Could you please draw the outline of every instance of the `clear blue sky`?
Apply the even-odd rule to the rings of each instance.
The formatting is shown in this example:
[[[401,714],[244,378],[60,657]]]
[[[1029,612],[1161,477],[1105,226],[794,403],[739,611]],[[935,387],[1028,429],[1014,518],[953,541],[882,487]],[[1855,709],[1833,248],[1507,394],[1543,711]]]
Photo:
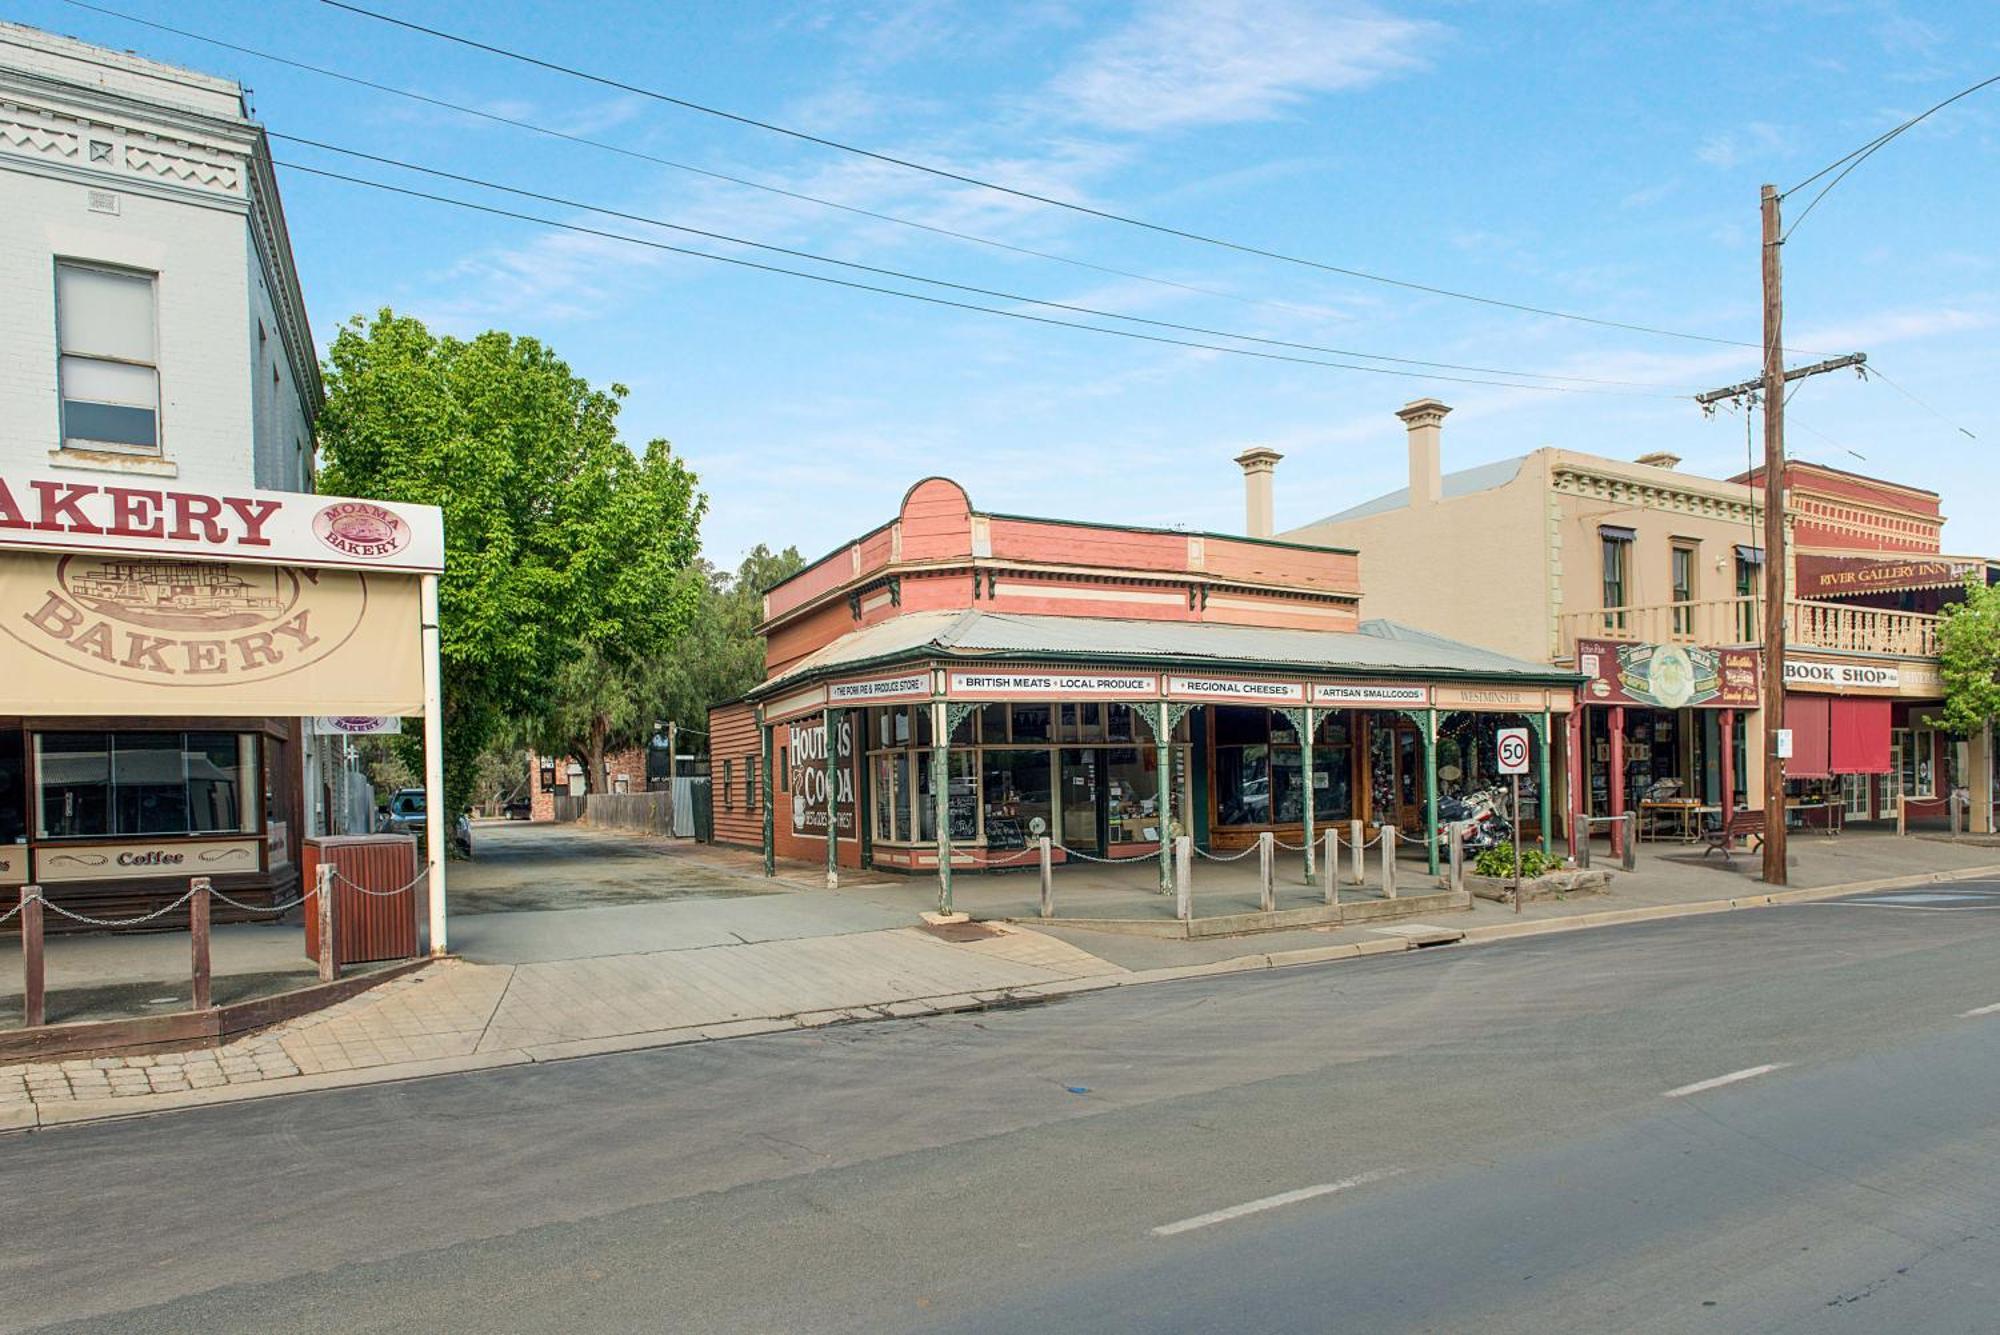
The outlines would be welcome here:
[[[894,0],[701,3],[373,0],[375,7],[650,87],[968,173],[1299,256],[1540,306],[1754,342],[1759,334],[1757,195],[1762,181],[1788,187],[1910,114],[2000,68],[2000,28],[1988,3],[1312,3],[1307,0],[1168,0],[1140,4]],[[909,482],[936,471],[959,478],[982,508],[1235,531],[1243,521],[1235,454],[1252,443],[1279,448],[1278,523],[1297,525],[1404,482],[1398,405],[1432,393],[1456,407],[1444,435],[1448,469],[1552,444],[1626,457],[1664,448],[1717,475],[1742,467],[1744,422],[1665,398],[1549,393],[1323,369],[1115,339],[842,291],[380,194],[289,172],[281,181],[317,338],[352,314],[390,305],[460,334],[495,326],[545,339],[592,381],[628,384],[627,437],[667,436],[695,464],[712,499],[706,550],[724,564],[758,541],[819,553],[888,517]],[[1399,290],[1137,231],[826,150],[412,35],[305,0],[104,0],[145,17],[641,151],[1217,293],[1210,295],[963,243],[439,111],[45,0],[13,0],[9,17],[243,80],[268,127],[645,215],[1022,294],[1274,338],[1398,356],[1698,388],[1755,375],[1756,351],[1618,332]],[[1820,377],[1792,399],[1794,454],[1942,491],[1951,551],[2000,553],[1995,355],[2000,349],[2000,86],[1953,106],[1870,160],[1823,202],[1786,247],[1789,345],[1817,354],[1860,349],[1945,420],[1884,384]],[[279,143],[279,156],[433,188],[418,178]],[[673,233],[534,204],[543,215],[673,241]]]

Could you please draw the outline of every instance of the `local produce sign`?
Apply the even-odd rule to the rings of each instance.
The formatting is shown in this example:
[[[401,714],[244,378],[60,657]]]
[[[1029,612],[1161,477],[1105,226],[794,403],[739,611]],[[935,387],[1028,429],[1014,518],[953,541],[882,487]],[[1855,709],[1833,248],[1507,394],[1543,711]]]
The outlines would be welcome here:
[[[956,697],[969,696],[998,699],[1047,697],[1140,699],[1158,696],[1160,683],[1157,676],[1137,674],[996,672],[953,671],[949,675],[949,693]]]

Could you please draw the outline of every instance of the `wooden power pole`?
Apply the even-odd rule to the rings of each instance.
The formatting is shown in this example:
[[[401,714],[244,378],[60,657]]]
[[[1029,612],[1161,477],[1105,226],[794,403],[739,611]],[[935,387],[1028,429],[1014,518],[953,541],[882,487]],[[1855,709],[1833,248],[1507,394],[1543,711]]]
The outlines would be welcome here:
[[[1783,368],[1780,194],[1767,184],[1762,193],[1763,371],[1758,378],[1693,396],[1706,413],[1724,400],[1763,404],[1765,412],[1763,487],[1764,596],[1762,710],[1765,833],[1762,848],[1764,881],[1778,886],[1787,882],[1783,760],[1778,753],[1778,737],[1783,721],[1787,572],[1784,533],[1784,412],[1786,383],[1836,370],[1866,366],[1866,353],[1851,353],[1788,371]],[[1723,794],[1724,818],[1733,808],[1732,794]]]
[[[1767,184],[1761,189],[1763,314],[1765,587],[1763,713],[1765,831],[1762,846],[1763,878],[1767,885],[1787,885],[1784,762],[1778,751],[1784,713],[1784,665],[1787,577],[1784,535],[1783,486],[1785,384],[1782,339],[1781,203],[1777,187]]]

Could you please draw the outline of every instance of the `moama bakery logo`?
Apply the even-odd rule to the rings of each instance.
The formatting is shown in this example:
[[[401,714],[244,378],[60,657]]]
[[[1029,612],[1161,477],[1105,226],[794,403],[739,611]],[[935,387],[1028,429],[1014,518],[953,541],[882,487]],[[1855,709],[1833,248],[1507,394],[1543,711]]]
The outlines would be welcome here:
[[[382,506],[364,501],[343,501],[323,507],[312,520],[312,532],[327,546],[351,557],[380,559],[395,555],[409,545],[412,535],[411,527],[401,516]]]
[[[254,566],[158,557],[89,556],[20,556],[0,564],[0,624],[12,637],[43,656],[99,676],[158,685],[193,687],[239,685],[284,676],[332,655],[355,633],[367,607],[366,577],[355,573],[338,577],[359,583],[360,598],[327,596],[317,572],[276,566]]]

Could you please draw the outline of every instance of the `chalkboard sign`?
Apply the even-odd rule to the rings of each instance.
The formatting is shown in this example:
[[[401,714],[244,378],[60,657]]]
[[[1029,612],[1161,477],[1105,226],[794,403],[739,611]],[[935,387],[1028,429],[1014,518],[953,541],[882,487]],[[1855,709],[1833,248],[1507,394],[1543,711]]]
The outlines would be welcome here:
[[[968,842],[976,839],[978,823],[977,819],[978,811],[977,795],[973,793],[952,793],[949,798],[949,819],[950,837],[955,842]]]
[[[996,849],[1020,849],[1027,846],[1022,824],[1016,817],[988,816],[986,830],[988,847]]]

